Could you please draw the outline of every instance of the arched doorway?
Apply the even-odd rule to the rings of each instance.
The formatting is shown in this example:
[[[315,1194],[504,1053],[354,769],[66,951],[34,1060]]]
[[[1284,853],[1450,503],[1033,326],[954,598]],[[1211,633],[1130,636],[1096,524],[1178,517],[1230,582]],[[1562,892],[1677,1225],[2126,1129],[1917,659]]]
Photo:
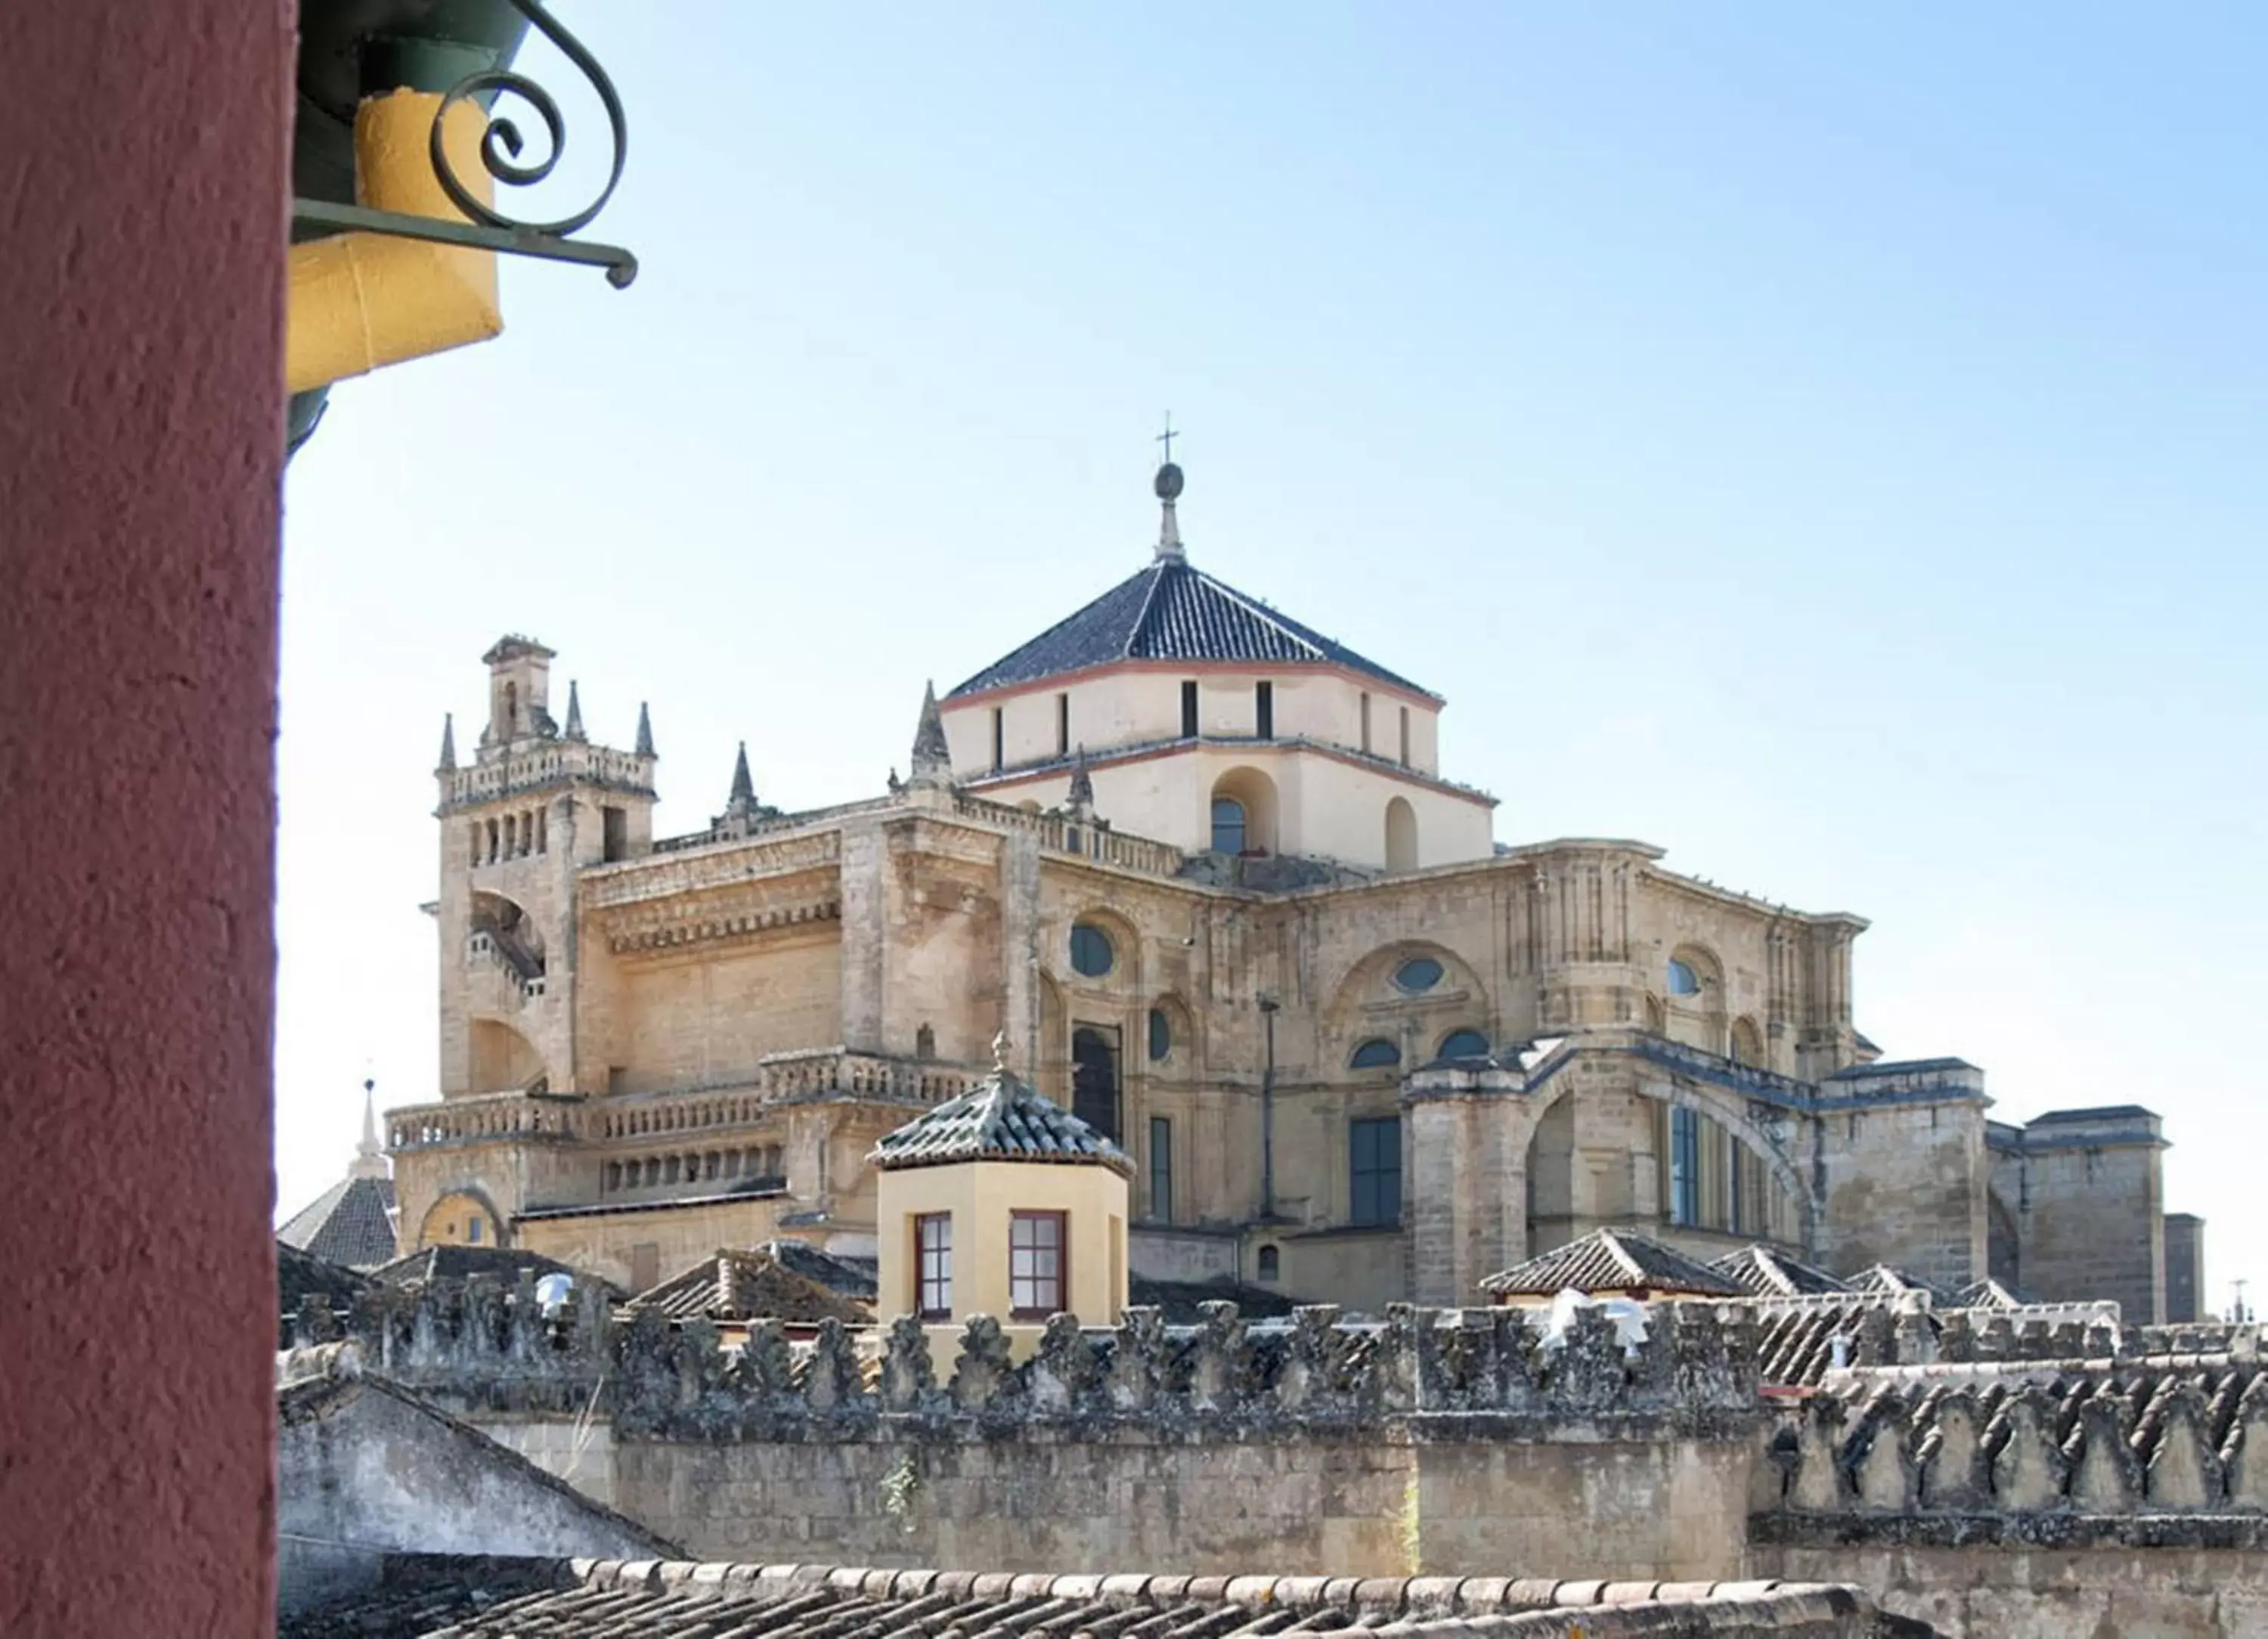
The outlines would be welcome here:
[[[1120,1136],[1118,1052],[1114,1033],[1099,1027],[1082,1025],[1073,1032],[1071,1046],[1072,1065],[1072,1113],[1116,1143]]]

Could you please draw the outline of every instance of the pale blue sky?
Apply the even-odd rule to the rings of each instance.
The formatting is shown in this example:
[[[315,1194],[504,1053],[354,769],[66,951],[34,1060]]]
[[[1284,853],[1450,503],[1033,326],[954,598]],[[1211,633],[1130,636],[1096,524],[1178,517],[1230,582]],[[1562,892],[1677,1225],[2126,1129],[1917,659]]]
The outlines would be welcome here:
[[[2133,1100],[2167,1116],[2169,1207],[2205,1213],[2214,1305],[2268,1232],[2257,1025],[2264,988],[2262,557],[2268,509],[2268,198],[2259,82],[2268,19],[2257,8],[1379,5],[563,6],[616,77],[632,121],[628,176],[591,235],[635,247],[644,273],[622,294],[589,271],[520,261],[504,269],[507,333],[491,344],[346,384],[289,477],[284,628],[278,1172],[287,1209],[340,1172],[370,1072],[394,1104],[435,1089],[433,761],[444,709],[481,710],[481,650],[506,628],[539,635],[580,681],[592,733],[627,744],[640,699],[652,701],[666,830],[694,828],[720,805],[740,737],[766,801],[800,806],[872,793],[904,755],[924,678],[949,686],[1139,566],[1155,526],[1147,484],[1161,410],[1187,430],[1182,523],[1193,560],[1445,695],[1444,771],[1498,794],[1498,836],[1635,835],[1668,849],[1670,866],[1798,905],[1870,916],[1855,958],[1858,1023],[1895,1056],[1959,1055],[1985,1067],[2000,1117]],[[578,162],[603,130],[563,62],[532,48],[524,62],[571,104]]]

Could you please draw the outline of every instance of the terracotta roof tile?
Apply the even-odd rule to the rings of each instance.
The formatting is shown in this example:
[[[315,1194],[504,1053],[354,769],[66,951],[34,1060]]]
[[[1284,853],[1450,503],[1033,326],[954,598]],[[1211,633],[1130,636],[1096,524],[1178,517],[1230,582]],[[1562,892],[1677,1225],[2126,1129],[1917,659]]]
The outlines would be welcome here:
[[[1731,1297],[1745,1296],[1744,1289],[1707,1265],[1659,1241],[1627,1230],[1602,1229],[1482,1281],[1483,1290],[1498,1297],[1551,1296],[1567,1288],[1587,1293],[1653,1293]]]

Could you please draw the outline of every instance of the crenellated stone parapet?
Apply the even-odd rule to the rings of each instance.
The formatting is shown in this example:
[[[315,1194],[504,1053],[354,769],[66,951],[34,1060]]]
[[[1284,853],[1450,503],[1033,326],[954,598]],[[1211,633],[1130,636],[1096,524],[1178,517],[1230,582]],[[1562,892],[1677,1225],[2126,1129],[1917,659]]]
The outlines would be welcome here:
[[[1365,1433],[1417,1442],[1471,1435],[1548,1440],[1749,1437],[1759,1416],[1752,1322],[1736,1305],[1666,1310],[1646,1341],[1627,1346],[1601,1313],[1586,1311],[1561,1334],[1524,1311],[1392,1309],[1382,1321],[1350,1321],[1329,1306],[1301,1308],[1286,1322],[1248,1322],[1232,1303],[1207,1304],[1200,1326],[1166,1326],[1156,1310],[1131,1309],[1116,1327],[1083,1327],[1070,1315],[1052,1319],[1028,1359],[1012,1359],[1006,1333],[990,1317],[972,1317],[947,1351],[910,1318],[856,1333],[829,1320],[808,1341],[791,1340],[778,1322],[757,1322],[742,1343],[728,1348],[708,1321],[674,1323],[650,1308],[626,1319],[611,1314],[603,1289],[585,1286],[547,1311],[532,1280],[513,1290],[478,1279],[457,1286],[364,1293],[350,1321],[355,1369],[377,1372],[468,1413],[571,1413],[610,1416],[617,1439],[825,1441],[891,1430],[923,1437],[995,1439],[1027,1431],[1064,1438],[1196,1439]]]
[[[2268,1374],[2250,1350],[2122,1360],[2006,1361],[1852,1372],[1789,1413],[1767,1437],[1766,1505],[1751,1525],[1764,1540],[1808,1540],[1824,1532],[1922,1541],[2186,1540],[2198,1532],[2186,1527],[2171,1536],[2082,1522],[2153,1517],[2244,1517],[2204,1532],[2217,1546],[2268,1546]]]

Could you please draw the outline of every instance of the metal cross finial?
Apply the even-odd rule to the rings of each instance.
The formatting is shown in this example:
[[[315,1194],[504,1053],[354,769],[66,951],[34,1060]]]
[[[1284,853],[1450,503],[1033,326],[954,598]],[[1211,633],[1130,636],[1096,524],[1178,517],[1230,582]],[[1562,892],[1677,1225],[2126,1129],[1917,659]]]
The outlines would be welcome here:
[[[1156,440],[1163,445],[1163,460],[1167,463],[1172,462],[1172,440],[1179,436],[1171,426],[1170,411],[1165,415],[1165,429]]]

